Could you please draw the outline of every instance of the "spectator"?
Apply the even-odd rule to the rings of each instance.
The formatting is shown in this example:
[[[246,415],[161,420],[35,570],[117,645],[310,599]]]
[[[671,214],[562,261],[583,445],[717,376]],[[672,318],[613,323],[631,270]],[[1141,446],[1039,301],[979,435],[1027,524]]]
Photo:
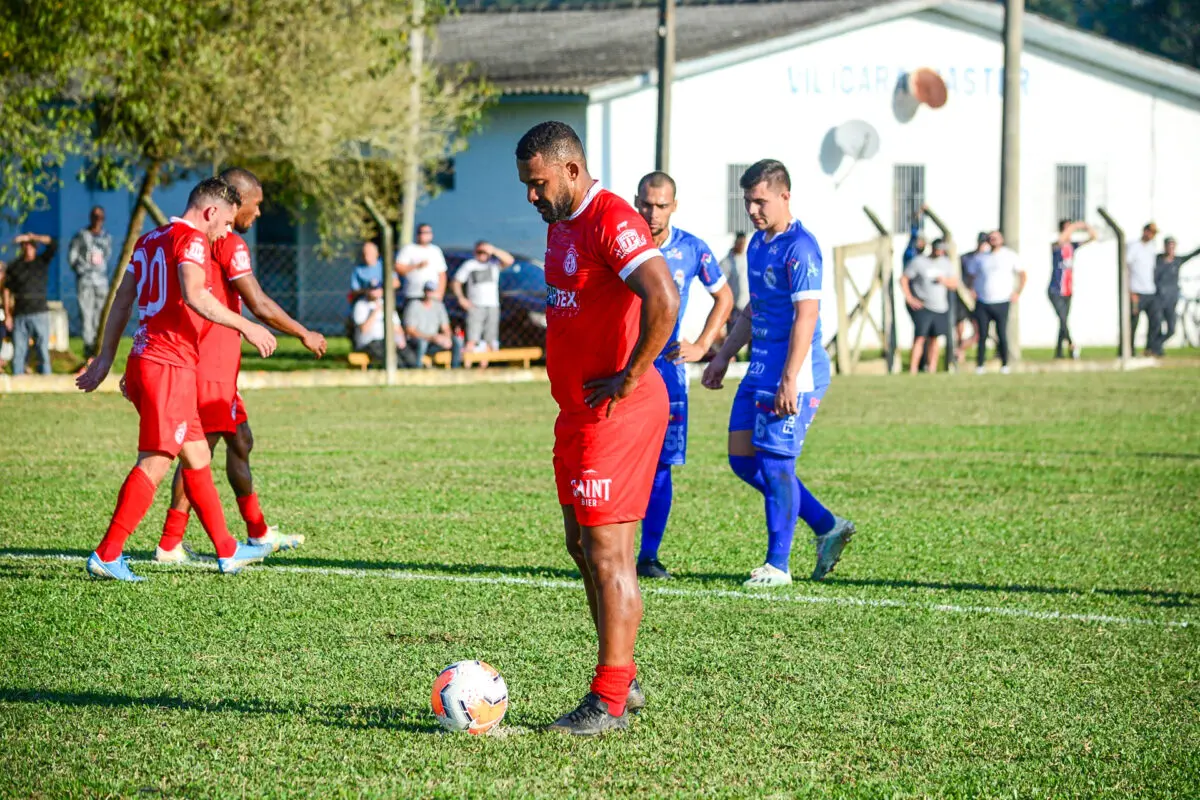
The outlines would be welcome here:
[[[911,259],[926,252],[927,243],[922,232],[925,216],[936,224],[945,238],[945,227],[939,218],[931,212],[926,204],[922,204],[919,212],[914,216],[910,232],[910,238],[903,255],[902,263],[906,268]]]
[[[1063,347],[1064,343],[1069,345],[1071,358],[1079,359],[1082,351],[1074,343],[1068,328],[1068,320],[1073,292],[1074,255],[1077,249],[1095,240],[1097,235],[1095,231],[1087,222],[1064,219],[1059,222],[1059,237],[1052,247],[1052,270],[1048,293],[1048,297],[1059,320],[1059,325],[1054,358],[1061,359],[1065,357]],[[1080,242],[1073,241],[1074,234],[1080,230],[1088,232],[1088,238]]]
[[[11,297],[5,285],[6,270],[7,266],[5,262],[0,259],[0,373],[5,368],[12,357],[12,343],[8,337],[12,329],[11,312]]]
[[[407,305],[403,316],[405,332],[410,342],[410,347],[417,365],[424,366],[424,356],[448,350],[452,350],[452,366],[458,367],[461,363],[461,355],[456,339],[452,336],[448,314],[438,295],[438,284],[432,280],[423,285],[423,298]]]
[[[743,309],[750,301],[749,283],[747,267],[747,257],[746,253],[747,239],[745,232],[738,231],[735,236],[731,249],[719,265],[734,295],[734,309],[726,323],[726,334],[730,333],[740,316]]]
[[[105,212],[99,205],[90,209],[89,226],[78,231],[69,243],[68,262],[75,274],[85,359],[90,359],[95,355],[98,324],[106,301],[109,288],[109,265],[112,255],[112,237],[104,230]]]
[[[965,303],[959,293],[955,291],[953,300],[956,304],[955,324],[956,330],[956,342],[955,361],[961,364],[965,359],[965,354],[971,346],[978,344],[979,332],[974,319],[974,313]],[[963,284],[968,291],[972,290],[974,278],[973,265],[977,259],[991,252],[988,232],[980,232],[977,237],[977,245],[975,250],[963,255],[960,259],[960,273]],[[964,339],[965,325],[969,320],[972,325],[972,334],[970,339]]]
[[[1200,248],[1182,256],[1177,255],[1176,239],[1168,236],[1164,241],[1164,252],[1157,257],[1154,276],[1160,320],[1160,332],[1155,345],[1151,348],[1156,355],[1163,356],[1165,343],[1174,335],[1178,317],[1176,310],[1180,294],[1179,273],[1182,266],[1188,261],[1200,254]]]
[[[995,324],[1002,374],[1008,374],[1008,320],[1011,303],[1016,302],[1024,288],[1027,280],[1027,273],[1021,269],[1018,255],[1011,249],[1005,246],[1002,233],[997,230],[989,234],[990,252],[978,255],[970,264],[972,288],[976,303],[975,318],[978,338],[977,353],[977,374],[985,373],[986,346],[991,324]],[[1014,277],[1018,280],[1014,289]]]
[[[1133,341],[1141,314],[1146,313],[1148,324],[1145,354],[1150,355],[1157,343],[1158,333],[1161,327],[1155,280],[1157,254],[1154,242],[1158,230],[1155,223],[1151,222],[1144,226],[1141,239],[1127,245],[1125,258],[1131,303],[1130,335],[1131,349],[1135,349]]]
[[[9,264],[6,285],[10,295],[11,331],[14,345],[13,372],[14,376],[25,374],[30,338],[34,340],[41,374],[50,374],[49,338],[50,322],[47,298],[47,288],[50,264],[58,246],[52,237],[27,233],[14,237],[14,243],[21,245],[20,257]],[[37,246],[40,242],[44,247],[40,254]]]
[[[352,312],[354,327],[354,351],[367,353],[372,364],[378,364],[384,362],[385,348],[384,305],[382,282],[378,277],[368,282],[362,295],[355,302]],[[393,322],[398,361],[403,366],[410,367],[415,365],[412,361],[398,312],[393,312]]]
[[[436,284],[436,298],[440,305],[446,288],[447,268],[443,252],[437,245],[433,244],[433,228],[428,224],[422,224],[417,227],[417,241],[403,246],[396,258],[395,269],[398,274],[404,277],[404,288],[405,306],[424,299],[424,288],[430,281]]]
[[[362,262],[355,266],[352,272],[350,284],[351,295],[350,300],[352,304],[367,294],[372,283],[378,282],[382,285],[383,276],[381,259],[378,247],[373,241],[367,241],[362,244]]]
[[[910,372],[916,375],[927,350],[929,371],[936,372],[940,345],[939,337],[949,336],[949,290],[957,289],[958,281],[946,252],[945,240],[939,239],[933,242],[931,256],[918,255],[911,259],[901,276],[899,284],[914,318],[914,340],[910,361]]]
[[[499,290],[499,276],[501,269],[511,267],[515,260],[510,253],[482,240],[475,244],[474,257],[463,262],[454,275],[452,289],[460,305],[467,313],[466,345],[468,350],[499,350],[500,297]],[[467,290],[464,297],[463,288],[464,284]]]

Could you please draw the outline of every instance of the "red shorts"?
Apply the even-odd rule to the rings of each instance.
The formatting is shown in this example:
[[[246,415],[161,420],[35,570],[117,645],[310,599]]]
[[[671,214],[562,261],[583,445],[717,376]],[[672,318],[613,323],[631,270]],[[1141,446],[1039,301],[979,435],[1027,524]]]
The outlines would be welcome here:
[[[654,390],[634,407],[618,404],[612,419],[597,418],[591,415],[559,415],[555,427],[554,468],[559,501],[563,505],[573,505],[578,524],[588,527],[636,521],[644,518],[669,418],[669,407],[666,391],[661,381],[656,381]]]
[[[141,358],[129,358],[125,374],[125,390],[127,396],[140,414],[138,451],[154,451],[168,453],[172,458],[178,455],[185,441],[204,441],[204,434],[199,415],[197,403],[196,374],[194,369],[172,366]]]
[[[198,388],[199,413],[203,429],[206,434],[233,433],[240,424],[248,421],[245,407],[235,382],[220,382],[199,380]]]

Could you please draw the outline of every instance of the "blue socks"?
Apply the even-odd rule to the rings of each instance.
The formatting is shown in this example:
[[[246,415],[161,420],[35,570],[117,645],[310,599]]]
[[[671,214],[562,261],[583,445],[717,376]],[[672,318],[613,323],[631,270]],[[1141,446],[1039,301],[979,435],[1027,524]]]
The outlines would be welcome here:
[[[796,459],[760,451],[756,456],[729,455],[729,464],[736,475],[764,496],[768,538],[767,563],[788,572],[790,551],[792,546],[797,518],[803,519],[817,537],[831,532],[836,523],[834,515],[817,500],[795,474]],[[649,512],[643,535],[644,543],[650,517]]]
[[[795,458],[780,456],[761,451],[755,456],[765,484],[765,508],[768,536],[767,563],[785,572],[789,570],[789,558],[794,536],[796,522],[800,512],[801,499],[795,472]]]
[[[642,534],[639,560],[650,559],[657,559],[660,545],[664,535],[673,500],[673,485],[670,465],[659,463],[654,476],[650,498],[642,526]]]

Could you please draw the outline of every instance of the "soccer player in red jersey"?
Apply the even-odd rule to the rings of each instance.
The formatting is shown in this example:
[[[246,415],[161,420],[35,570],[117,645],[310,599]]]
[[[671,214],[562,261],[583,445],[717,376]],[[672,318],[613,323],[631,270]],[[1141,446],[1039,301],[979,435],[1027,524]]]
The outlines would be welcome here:
[[[247,528],[249,544],[269,544],[275,551],[295,548],[305,541],[303,535],[285,535],[266,523],[254,487],[248,459],[254,442],[243,400],[236,387],[241,361],[241,334],[234,329],[214,324],[200,335],[200,359],[197,371],[200,421],[211,452],[222,439],[226,446],[226,473]],[[211,252],[213,273],[212,294],[230,310],[241,315],[243,299],[256,318],[277,330],[296,337],[320,359],[327,349],[324,337],[295,321],[264,293],[253,272],[249,249],[240,234],[247,233],[259,215],[264,192],[256,175],[242,168],[230,168],[219,176],[236,189],[242,199],[233,223],[234,231],[214,242]],[[172,488],[172,502],[154,558],[158,563],[177,563],[190,561],[190,552],[183,544],[190,506],[183,484],[183,467],[176,470]]]
[[[600,187],[588,172],[582,144],[575,132],[562,122],[543,122],[527,132],[515,148],[519,177],[527,191],[527,199],[549,224],[545,268],[547,288],[547,371],[560,412],[555,425],[554,468],[568,551],[580,569],[599,640],[598,662],[589,692],[577,708],[554,721],[549,730],[578,735],[592,735],[627,727],[628,712],[639,710],[646,701],[635,679],[634,646],[643,611],[634,557],[638,524],[644,516],[669,417],[666,386],[652,364],[667,344],[676,323],[680,295],[644,220],[627,202]]]
[[[235,188],[217,177],[201,181],[191,192],[184,215],[140,238],[118,290],[104,333],[101,353],[75,382],[86,393],[95,390],[107,376],[135,302],[140,318],[124,378],[125,393],[140,414],[138,459],[121,488],[109,528],[85,567],[93,577],[131,581],[143,580],[132,573],[122,552],[124,543],[149,510],[157,488],[177,456],[183,461],[183,485],[216,549],[220,572],[231,573],[272,553],[270,546],[239,545],[229,533],[209,468],[210,456],[200,422],[196,391],[200,336],[211,323],[239,330],[264,358],[273,352],[277,343],[269,331],[226,308],[207,288],[210,245],[227,232],[241,200]]]

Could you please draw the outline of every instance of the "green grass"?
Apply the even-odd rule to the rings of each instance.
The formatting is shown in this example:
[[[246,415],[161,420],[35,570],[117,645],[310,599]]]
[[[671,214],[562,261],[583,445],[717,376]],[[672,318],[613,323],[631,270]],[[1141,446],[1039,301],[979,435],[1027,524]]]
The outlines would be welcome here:
[[[809,436],[800,475],[832,508],[858,521],[861,532],[828,583],[799,582],[770,602],[729,595],[764,554],[761,502],[728,472],[723,436],[731,393],[694,392],[689,465],[677,472],[675,507],[663,552],[680,594],[648,594],[637,660],[651,704],[626,734],[595,741],[568,741],[532,731],[578,701],[594,661],[594,637],[561,535],[549,461],[554,410],[545,385],[253,392],[246,396],[256,433],[255,475],[268,519],[310,537],[303,549],[226,580],[204,571],[134,566],[151,580],[135,586],[89,582],[79,561],[53,561],[50,554],[84,555],[96,545],[132,456],[136,416],[118,396],[0,396],[0,796],[423,796],[1178,797],[1200,797],[1200,374],[1188,368],[1123,374],[861,378],[836,381]],[[483,658],[503,671],[512,693],[505,738],[436,736],[427,694],[438,669],[461,658]],[[153,550],[166,492],[129,544],[136,558]],[[807,575],[812,548],[799,536],[794,571]],[[508,575],[556,585],[462,582]],[[456,581],[397,579],[395,571],[450,578]],[[238,520],[229,490],[217,476],[231,521]],[[1055,612],[1122,621],[1036,616]],[[208,545],[193,521],[189,541]]]
[[[348,369],[347,357],[351,350],[350,340],[345,337],[327,337],[328,352],[322,359],[318,359],[303,347],[298,340],[289,336],[277,335],[278,349],[269,359],[261,359],[253,347],[242,341],[243,368],[248,370],[285,371],[320,369]],[[73,373],[84,365],[82,338],[71,337],[69,351],[52,353],[52,366],[55,373]],[[114,373],[122,373],[132,345],[132,338],[127,337],[121,340],[113,368]],[[6,371],[12,372],[10,366]]]

